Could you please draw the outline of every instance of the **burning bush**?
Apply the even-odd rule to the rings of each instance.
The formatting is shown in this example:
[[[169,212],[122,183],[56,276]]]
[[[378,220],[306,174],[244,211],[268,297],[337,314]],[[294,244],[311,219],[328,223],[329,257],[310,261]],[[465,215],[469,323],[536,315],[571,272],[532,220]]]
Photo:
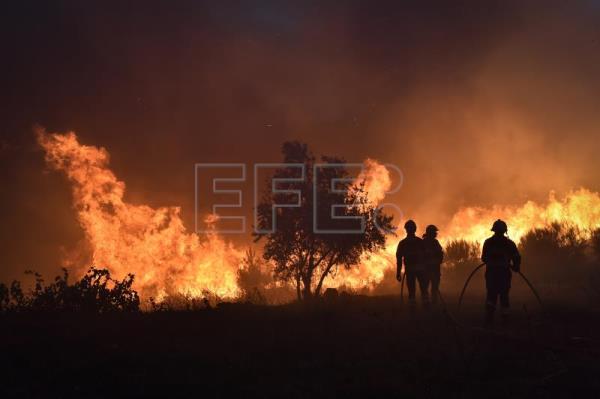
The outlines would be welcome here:
[[[242,265],[238,272],[237,281],[239,287],[242,292],[241,296],[241,300],[261,304],[266,304],[265,289],[273,283],[273,278],[260,258],[256,254],[250,247],[246,252],[242,261]]]
[[[396,266],[394,265],[385,270],[382,280],[373,286],[373,288],[370,293],[374,295],[395,295],[399,294],[400,290],[399,282],[396,277]]]
[[[26,272],[35,276],[35,286],[29,293],[25,293],[19,281],[13,281],[10,288],[0,283],[0,311],[60,311],[102,313],[121,311],[131,312],[139,310],[140,301],[137,292],[131,288],[135,277],[130,273],[121,281],[112,278],[109,271],[105,269],[99,269],[92,267],[76,284],[68,285],[68,272],[65,268],[62,276],[57,276],[51,284],[45,285],[41,275],[33,272]]]
[[[442,282],[443,286],[452,285],[458,289],[466,279],[471,272],[477,265],[481,263],[480,258],[480,249],[478,244],[464,240],[455,240],[449,242],[445,248],[445,254],[444,258],[445,266],[442,271]]]
[[[241,291],[240,300],[243,302],[249,302],[255,304],[275,304],[288,303],[295,299],[296,295],[295,291],[292,286],[284,282],[275,281],[272,274],[272,269],[253,249],[249,248],[246,252],[237,276],[237,283]]]
[[[455,240],[450,242],[446,245],[445,252],[445,261],[448,268],[455,269],[479,263],[480,251],[479,246],[475,243],[464,240]]]
[[[189,294],[175,293],[167,295],[158,300],[157,300],[151,296],[143,309],[155,312],[168,312],[175,311],[179,312],[186,311],[193,311],[209,309],[223,301],[223,299],[214,293],[206,290],[202,292],[202,296],[194,296]]]

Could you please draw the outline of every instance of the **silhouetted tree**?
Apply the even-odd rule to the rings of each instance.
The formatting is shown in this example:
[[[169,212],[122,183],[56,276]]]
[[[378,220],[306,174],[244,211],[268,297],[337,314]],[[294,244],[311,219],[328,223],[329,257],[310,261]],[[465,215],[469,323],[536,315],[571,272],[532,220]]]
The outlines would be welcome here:
[[[303,182],[279,182],[277,189],[300,190],[300,204],[296,207],[277,208],[276,215],[275,231],[267,233],[257,234],[257,239],[265,238],[264,258],[275,265],[274,274],[276,278],[285,281],[291,281],[295,284],[298,299],[309,299],[314,295],[320,295],[324,281],[329,274],[339,266],[349,268],[357,264],[362,253],[373,251],[383,247],[385,243],[385,234],[393,229],[391,216],[387,216],[369,202],[363,184],[356,185],[346,180],[334,180],[335,190],[331,190],[332,179],[349,179],[350,175],[346,168],[340,165],[344,163],[343,159],[325,156],[321,158],[321,163],[338,166],[319,169],[318,175],[314,176],[315,157],[311,154],[306,145],[298,142],[285,142],[282,147],[284,163],[295,163],[305,165],[305,176]],[[257,208],[258,216],[258,227],[262,230],[270,229],[272,225],[272,204],[295,204],[299,201],[296,195],[288,192],[272,192],[268,189]],[[364,218],[364,229],[359,233],[317,233],[315,228],[341,230],[350,228],[357,229],[357,223],[341,225],[331,219],[331,207],[335,204],[345,205],[336,209],[336,216]],[[289,168],[276,169],[274,178],[300,178],[298,169]],[[313,226],[313,210],[319,226]],[[314,209],[314,199],[316,195],[318,206]]]

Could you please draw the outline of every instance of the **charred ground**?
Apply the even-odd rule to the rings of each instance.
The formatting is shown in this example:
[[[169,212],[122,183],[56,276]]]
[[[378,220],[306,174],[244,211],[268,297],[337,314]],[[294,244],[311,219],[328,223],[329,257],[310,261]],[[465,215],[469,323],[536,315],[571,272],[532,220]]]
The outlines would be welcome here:
[[[14,313],[1,315],[0,348],[2,359],[2,397],[28,397],[187,396],[191,395],[217,397],[228,395],[270,397],[302,397],[356,395],[390,395],[406,397],[562,397],[599,391],[600,311],[547,304],[545,315],[532,305],[523,306],[531,298],[515,299],[512,318],[507,325],[498,325],[492,330],[481,329],[482,309],[479,296],[470,296],[460,313],[454,305],[413,312],[396,297],[341,296],[330,302],[268,306],[241,304],[224,304],[206,310],[93,315],[66,313]]]

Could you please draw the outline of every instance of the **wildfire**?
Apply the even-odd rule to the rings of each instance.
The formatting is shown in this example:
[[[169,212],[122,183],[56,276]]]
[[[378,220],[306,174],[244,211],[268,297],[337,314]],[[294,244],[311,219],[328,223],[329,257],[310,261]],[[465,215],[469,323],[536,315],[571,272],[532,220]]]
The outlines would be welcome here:
[[[94,266],[108,268],[118,279],[128,273],[135,273],[135,287],[143,297],[153,297],[160,299],[169,294],[200,296],[205,289],[224,298],[232,298],[238,295],[237,272],[243,252],[224,242],[216,233],[208,233],[206,240],[201,240],[196,234],[188,233],[181,219],[179,207],[162,207],[155,209],[145,205],[133,205],[124,201],[125,183],[118,180],[108,167],[109,155],[105,149],[80,144],[73,132],[62,134],[50,134],[38,132],[38,142],[46,152],[46,162],[53,168],[64,172],[73,185],[73,198],[78,220],[83,229]]]
[[[494,206],[489,208],[477,207],[467,207],[459,209],[446,226],[442,226],[440,240],[443,246],[453,240],[464,240],[481,245],[491,234],[490,229],[494,220],[502,219],[508,223],[510,238],[517,242],[529,231],[533,229],[548,227],[555,223],[575,228],[582,238],[589,238],[593,230],[600,228],[600,194],[583,188],[568,193],[562,198],[558,198],[554,192],[550,192],[548,202],[542,205],[529,200],[523,206]],[[356,289],[372,287],[382,280],[386,271],[396,266],[395,251],[400,237],[388,237],[386,248],[370,255],[364,255],[358,268],[343,270],[329,281],[329,286],[344,286]],[[364,164],[368,166],[361,178],[365,179],[370,187],[374,187],[373,197],[369,189],[369,198],[375,203],[379,203],[391,187],[389,171],[376,161],[368,159]],[[398,235],[403,235],[401,229]],[[419,223],[418,217],[414,219]]]
[[[397,245],[397,240],[388,238],[385,249],[371,254],[363,254],[360,266],[349,269],[342,269],[336,274],[327,279],[326,285],[330,287],[338,287],[342,286],[357,290],[364,288],[369,288],[381,281],[384,277],[384,273],[395,265],[395,245]],[[356,177],[355,184],[359,184],[364,181],[364,189],[367,195],[369,202],[375,205],[379,204],[390,190],[392,185],[392,180],[389,170],[382,164],[372,159],[368,158],[363,162],[365,169]]]
[[[46,162],[53,168],[64,172],[72,184],[74,204],[79,222],[83,229],[93,266],[108,268],[118,279],[129,273],[135,274],[135,287],[144,298],[153,297],[159,299],[171,294],[202,296],[206,290],[224,298],[236,298],[240,293],[236,278],[244,252],[226,242],[215,232],[210,232],[202,239],[196,234],[187,231],[180,216],[180,207],[164,207],[154,208],[144,205],[134,205],[124,201],[125,183],[118,180],[109,167],[109,155],[106,149],[79,144],[75,133],[51,134],[39,131],[37,140],[46,152]],[[510,237],[517,242],[532,228],[543,228],[557,222],[577,228],[585,238],[594,229],[600,228],[600,194],[583,188],[570,192],[560,199],[552,192],[546,205],[530,201],[521,206],[469,207],[460,209],[446,226],[441,226],[441,243],[456,239],[480,243],[489,236],[491,223],[499,217],[508,223]],[[383,280],[385,272],[395,267],[395,250],[399,237],[389,237],[385,248],[375,253],[363,255],[360,265],[349,270],[343,269],[328,279],[326,285],[332,287],[346,286],[354,289],[371,288]],[[364,171],[357,177],[357,182],[364,181],[369,200],[375,204],[380,203],[391,186],[390,173],[385,166],[372,159],[366,159]],[[215,223],[215,215],[209,215],[205,222]],[[81,272],[90,265],[80,262]]]
[[[470,207],[461,209],[454,215],[444,232],[447,237],[480,243],[490,235],[491,221],[500,218],[507,222],[509,229],[508,233],[513,240],[517,242],[531,229],[547,227],[554,223],[562,224],[576,228],[584,239],[590,236],[591,231],[600,227],[600,194],[581,188],[570,192],[563,199],[557,199],[555,193],[550,192],[547,204],[542,205],[529,201],[520,207],[495,206],[491,208]]]
[[[364,166],[364,169],[356,179],[356,183],[364,182],[364,189],[368,196],[369,201],[375,204],[377,204],[381,202],[391,187],[391,179],[389,171],[386,167],[375,160],[368,158],[363,162]]]

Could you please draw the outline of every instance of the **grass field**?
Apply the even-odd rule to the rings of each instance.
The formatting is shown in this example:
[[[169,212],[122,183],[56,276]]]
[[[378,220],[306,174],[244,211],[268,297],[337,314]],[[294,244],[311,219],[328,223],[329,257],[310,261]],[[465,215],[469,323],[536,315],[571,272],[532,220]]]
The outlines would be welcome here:
[[[536,310],[514,309],[507,325],[497,323],[492,330],[481,329],[482,308],[475,298],[469,298],[459,315],[455,306],[449,308],[450,315],[441,307],[426,310],[418,307],[414,313],[396,297],[342,296],[333,302],[304,305],[260,306],[240,304],[222,304],[216,308],[189,312],[124,313],[100,315],[50,314],[21,313],[1,315],[0,348],[2,355],[2,397],[106,397],[110,396],[203,397],[285,397],[294,398],[323,396],[468,397],[566,397],[600,391],[600,313],[548,305],[545,316]]]

